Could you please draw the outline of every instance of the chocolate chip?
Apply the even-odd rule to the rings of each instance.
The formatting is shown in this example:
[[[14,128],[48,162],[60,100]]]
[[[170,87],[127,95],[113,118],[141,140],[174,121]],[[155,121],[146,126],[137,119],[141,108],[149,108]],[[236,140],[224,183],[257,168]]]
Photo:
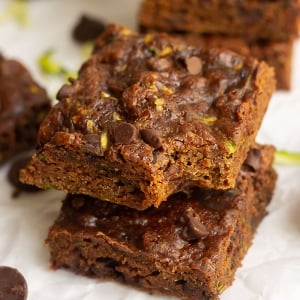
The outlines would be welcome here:
[[[244,165],[248,166],[253,172],[256,172],[260,167],[260,151],[257,149],[251,149],[248,153],[247,157],[244,163]]]
[[[122,122],[114,129],[113,134],[114,141],[117,143],[125,144],[129,144],[136,140],[137,138],[137,131],[136,127],[132,124],[126,122]]]
[[[5,266],[0,266],[0,300],[23,300],[27,299],[28,290],[26,281],[22,274],[16,269],[11,267]]]
[[[75,27],[72,34],[73,37],[77,42],[82,43],[88,41],[95,40],[98,36],[98,35],[102,33],[105,28],[105,24],[102,20],[94,18],[89,17],[91,16],[83,15],[78,22]]]
[[[195,75],[199,74],[202,70],[202,62],[199,57],[193,56],[191,57],[189,57],[185,58],[185,62],[186,66],[187,69],[190,74]]]
[[[160,148],[162,144],[162,142],[160,136],[159,136],[157,131],[153,129],[142,129],[141,132],[141,136],[144,141],[148,144],[154,148]]]
[[[21,169],[25,168],[26,166],[29,162],[31,158],[30,156],[25,156],[27,157],[21,157],[15,160],[12,164],[8,172],[7,177],[8,180],[16,189],[13,194],[14,198],[18,196],[22,191],[29,192],[33,192],[42,191],[42,190],[35,186],[22,183],[19,179],[19,174]]]
[[[57,94],[56,97],[58,100],[62,100],[64,98],[69,97],[72,93],[74,89],[74,87],[73,86],[68,84],[64,84],[60,89]]]
[[[192,207],[190,207],[185,211],[184,216],[185,219],[187,224],[186,230],[184,232],[184,237],[188,239],[188,240],[197,239],[202,239],[206,237],[209,233],[206,227],[201,221],[199,217]]]

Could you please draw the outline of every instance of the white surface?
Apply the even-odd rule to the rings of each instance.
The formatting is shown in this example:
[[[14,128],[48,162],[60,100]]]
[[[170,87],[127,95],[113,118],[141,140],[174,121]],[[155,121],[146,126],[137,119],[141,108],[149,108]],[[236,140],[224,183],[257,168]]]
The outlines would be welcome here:
[[[163,297],[157,297],[109,282],[104,283],[74,275],[65,271],[53,271],[49,269],[49,255],[43,244],[49,227],[57,215],[64,194],[54,191],[37,194],[23,195],[17,199],[11,199],[12,188],[6,182],[6,175],[9,165],[5,164],[0,170],[0,265],[10,265],[19,269],[26,277],[29,288],[29,300],[97,300],[123,300],[168,299]],[[300,167],[279,167],[279,179],[274,199],[269,207],[269,214],[262,223],[255,237],[254,242],[243,262],[243,267],[238,270],[234,284],[223,293],[221,300],[300,300]],[[47,87],[50,95],[54,95],[61,84],[61,80],[43,76],[38,70],[36,61],[38,56],[47,49],[52,48],[56,50],[56,58],[71,70],[77,70],[82,60],[81,48],[71,40],[70,33],[82,11],[109,21],[115,21],[135,29],[135,24],[139,1],[135,0],[93,0],[64,0],[30,1],[30,23],[25,27],[21,27],[12,19],[0,19],[0,50],[6,56],[16,58],[25,63],[38,81]],[[259,134],[258,141],[265,143],[272,143],[280,149],[300,151],[300,42],[295,49],[293,88],[291,92],[277,93],[273,97]],[[8,1],[0,0],[0,16],[6,5]]]

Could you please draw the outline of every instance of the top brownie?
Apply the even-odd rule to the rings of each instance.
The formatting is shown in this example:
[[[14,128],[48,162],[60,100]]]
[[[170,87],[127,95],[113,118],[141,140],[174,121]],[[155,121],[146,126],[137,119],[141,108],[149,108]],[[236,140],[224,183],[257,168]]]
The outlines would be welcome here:
[[[0,55],[0,164],[4,162],[18,153],[25,150],[32,149],[36,146],[36,142],[37,134],[40,123],[50,108],[51,104],[44,88],[37,84],[32,77],[27,69],[18,61],[11,59],[7,59]]]
[[[52,187],[72,193],[80,193],[140,209],[144,209],[152,205],[157,206],[171,194],[193,186],[199,186],[217,189],[226,189],[234,186],[237,175],[250,147],[253,143],[275,86],[273,69],[264,63],[252,58],[247,58],[226,50],[215,49],[205,50],[189,46],[182,41],[164,34],[140,35],[116,25],[112,25],[97,39],[93,55],[80,69],[77,80],[72,80],[70,85],[64,85],[58,93],[59,104],[54,106],[40,127],[39,136],[39,146],[27,168],[21,172],[21,178],[24,182],[45,188]]]
[[[300,0],[242,0],[204,0],[196,1],[174,0],[170,1],[164,0],[144,0],[140,12],[139,21],[141,28],[151,28],[157,30],[169,32],[194,32],[208,34],[221,34],[239,36],[249,40],[265,39],[272,40],[286,40],[290,38],[298,36],[299,26]]]

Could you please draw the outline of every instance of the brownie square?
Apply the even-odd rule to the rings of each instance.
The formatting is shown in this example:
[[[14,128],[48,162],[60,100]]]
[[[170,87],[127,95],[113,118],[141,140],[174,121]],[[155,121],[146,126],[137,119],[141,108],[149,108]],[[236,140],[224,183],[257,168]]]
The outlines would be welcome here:
[[[146,28],[152,28],[159,31],[174,32],[192,32],[206,34],[221,34],[235,36],[239,36],[247,40],[267,39],[279,41],[297,37],[299,32],[299,26],[300,0],[269,0],[265,1],[257,0],[196,0],[189,1],[183,0],[144,0],[141,6],[139,18],[139,23],[142,30]]]
[[[149,208],[143,211],[138,211],[131,208],[79,195],[68,195],[64,202],[59,216],[49,231],[46,243],[50,250],[53,268],[66,268],[76,273],[99,279],[107,279],[135,286],[149,292],[176,296],[183,299],[200,300],[218,299],[218,295],[233,282],[234,275],[250,245],[256,228],[266,213],[266,207],[272,196],[276,179],[276,174],[272,166],[274,148],[270,146],[256,146],[250,151],[247,159],[240,171],[235,188],[224,191],[204,189],[195,189],[190,195],[178,194],[173,196],[156,208]]]
[[[217,49],[207,50],[189,46],[183,41],[160,33],[143,35],[132,32],[118,25],[110,25],[97,41],[93,55],[81,68],[77,79],[62,87],[58,94],[59,103],[51,110],[40,127],[38,148],[27,168],[21,172],[21,179],[28,184],[34,184],[42,188],[52,187],[74,194],[83,194],[142,210],[153,205],[157,207],[173,193],[183,191],[191,186],[198,186],[219,189],[227,189],[234,186],[237,175],[255,138],[275,87],[274,72],[266,63],[242,56],[230,51]]]
[[[0,53],[0,164],[1,164],[18,153],[25,150],[32,149],[36,146],[37,133],[39,125],[46,114],[49,110],[51,105],[50,100],[47,96],[46,91],[34,81],[28,70],[18,61],[10,59],[5,59]]]

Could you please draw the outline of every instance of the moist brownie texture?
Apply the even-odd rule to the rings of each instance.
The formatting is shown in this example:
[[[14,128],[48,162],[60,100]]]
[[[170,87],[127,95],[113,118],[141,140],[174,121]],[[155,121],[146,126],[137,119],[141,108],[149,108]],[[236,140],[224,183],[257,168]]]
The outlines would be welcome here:
[[[235,188],[224,191],[204,189],[196,189],[188,196],[181,193],[173,196],[156,208],[138,211],[131,208],[79,195],[68,195],[64,202],[59,217],[50,229],[46,243],[50,250],[53,268],[66,268],[76,273],[96,278],[113,280],[138,287],[151,293],[158,293],[176,296],[183,299],[218,299],[219,294],[232,283],[234,275],[250,245],[254,232],[265,214],[265,209],[272,196],[277,174],[272,167],[273,146],[256,146],[250,151],[247,159],[240,171]]]
[[[19,62],[15,60],[5,59],[0,53],[0,164],[4,162],[16,154],[24,150],[33,149],[36,145],[36,141],[38,128],[43,118],[50,109],[50,101],[46,94],[45,90],[36,83],[26,68]]]
[[[157,206],[173,193],[184,190],[192,185],[218,189],[226,189],[234,186],[237,175],[250,147],[253,143],[275,86],[273,68],[252,58],[246,58],[231,51],[216,49],[205,50],[188,46],[182,41],[160,33],[156,34],[140,35],[116,25],[110,25],[97,41],[93,55],[81,68],[77,79],[62,87],[58,94],[59,103],[52,109],[40,127],[38,148],[27,168],[20,173],[22,181],[44,188],[52,187],[74,194],[83,194],[139,209],[144,209],[152,205]]]
[[[279,0],[269,0],[264,1],[258,0],[246,0],[242,1],[238,0],[188,0],[175,0],[171,1],[161,0],[144,0],[141,7],[139,22],[141,29],[150,27],[157,30],[171,32],[175,31],[180,32],[193,32],[209,34],[222,34],[240,36],[249,40],[256,40],[259,38],[273,40],[285,40],[298,36],[299,26],[299,14],[300,0],[289,0],[285,1]]]

